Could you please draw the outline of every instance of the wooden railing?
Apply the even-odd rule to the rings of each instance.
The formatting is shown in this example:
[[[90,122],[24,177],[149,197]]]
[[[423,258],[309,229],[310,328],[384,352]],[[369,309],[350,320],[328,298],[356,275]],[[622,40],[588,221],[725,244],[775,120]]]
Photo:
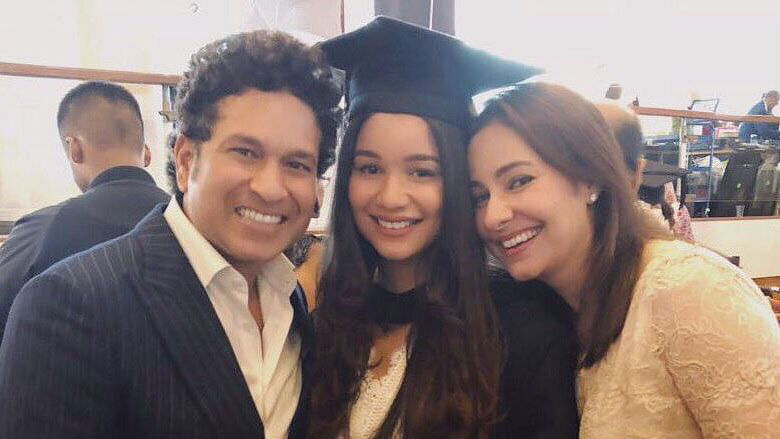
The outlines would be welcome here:
[[[708,112],[650,107],[629,106],[638,115],[654,116],[677,117],[691,119],[718,120],[736,122],[765,123],[780,123],[780,117],[770,116],[739,116]]]
[[[143,84],[175,86],[180,81],[180,76],[176,75],[157,74],[110,70],[59,67],[25,64],[5,63],[0,61],[0,75],[11,76],[81,80],[97,80],[120,83]]]

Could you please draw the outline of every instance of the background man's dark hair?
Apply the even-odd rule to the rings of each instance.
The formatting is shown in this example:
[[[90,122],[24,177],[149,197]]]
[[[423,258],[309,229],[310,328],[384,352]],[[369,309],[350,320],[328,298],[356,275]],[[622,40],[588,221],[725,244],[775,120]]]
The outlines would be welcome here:
[[[640,160],[643,158],[644,150],[643,135],[638,117],[634,114],[614,104],[608,104],[598,103],[596,106],[604,117],[620,147],[627,167],[634,173],[638,172]]]
[[[92,98],[98,97],[106,100],[112,103],[119,103],[127,105],[137,117],[140,125],[140,144],[143,145],[143,121],[139,105],[137,101],[127,89],[119,85],[106,82],[96,81],[90,81],[81,84],[68,91],[59,104],[57,115],[57,123],[60,136],[64,138],[66,130],[72,122],[72,114],[88,101]]]
[[[341,111],[338,106],[341,96],[339,88],[332,78],[330,69],[319,50],[308,46],[281,32],[257,31],[233,35],[206,45],[192,56],[189,67],[178,86],[175,109],[176,109],[180,133],[196,142],[196,146],[210,139],[212,129],[217,118],[217,104],[224,97],[237,95],[250,88],[266,91],[284,90],[297,97],[310,106],[315,113],[322,136],[319,147],[318,176],[322,175],[334,162],[337,129],[341,119]],[[167,170],[175,182],[175,166],[168,165]],[[175,183],[173,190],[180,201],[182,195]]]

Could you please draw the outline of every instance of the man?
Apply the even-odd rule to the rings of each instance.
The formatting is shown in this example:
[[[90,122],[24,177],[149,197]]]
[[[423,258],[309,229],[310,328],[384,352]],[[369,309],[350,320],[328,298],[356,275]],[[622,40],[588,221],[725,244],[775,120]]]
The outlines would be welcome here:
[[[8,240],[0,249],[0,341],[12,302],[25,283],[61,259],[128,232],[158,203],[168,200],[169,196],[155,185],[154,179],[142,168],[148,166],[150,159],[149,149],[144,143],[143,123],[138,103],[126,89],[117,85],[101,82],[86,82],[70,90],[61,101],[57,116],[58,129],[74,179],[83,194],[56,205],[41,209],[20,219],[12,230]]]
[[[156,207],[129,234],[64,261],[28,283],[15,300],[0,353],[0,437],[27,438],[264,438],[304,437],[306,424],[313,335],[303,295],[297,286],[292,265],[280,253],[303,233],[315,211],[317,178],[333,161],[340,96],[318,51],[304,46],[282,33],[256,32],[231,36],[205,46],[193,56],[179,86],[176,107],[181,129],[173,151],[177,191],[170,203]]]
[[[751,141],[750,137],[755,134],[760,139],[780,139],[780,131],[778,131],[778,124],[760,123],[746,123],[744,122],[740,124],[739,133],[740,140],[745,141]],[[773,108],[777,105],[780,100],[780,93],[776,90],[767,91],[762,97],[762,99],[749,110],[748,115],[772,115]]]
[[[629,112],[613,104],[604,104],[598,103],[596,106],[612,130],[624,155],[624,159],[633,176],[632,182],[634,190],[638,190],[644,185],[655,186],[659,184],[665,184],[667,176],[676,176],[675,173],[684,170],[652,161],[648,161],[643,158],[642,143],[643,138],[639,121],[635,114]],[[685,209],[685,214],[681,216],[678,213],[676,226],[684,226],[685,230],[674,230],[676,238],[693,241],[693,235],[690,229],[690,218],[684,206],[680,209]],[[780,323],[780,300],[769,298],[770,303],[779,323]],[[652,173],[644,174],[649,169]]]
[[[643,135],[639,120],[635,114],[614,104],[604,103],[598,103],[596,106],[611,129],[621,149],[626,164],[630,172],[632,189],[639,194],[639,205],[653,215],[665,227],[669,227],[677,238],[693,242],[693,234],[690,224],[690,216],[685,206],[675,209],[676,200],[671,202],[666,200],[665,193],[665,187],[679,178],[683,178],[687,172],[681,168],[650,160],[644,159],[644,148]]]

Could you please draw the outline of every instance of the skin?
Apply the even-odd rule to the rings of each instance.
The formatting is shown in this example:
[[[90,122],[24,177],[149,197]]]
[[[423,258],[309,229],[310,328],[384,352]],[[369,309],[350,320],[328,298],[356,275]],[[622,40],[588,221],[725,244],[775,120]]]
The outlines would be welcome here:
[[[438,150],[425,120],[413,115],[380,113],[372,116],[365,122],[357,139],[356,154],[349,186],[349,199],[356,225],[360,233],[376,250],[382,258],[379,283],[392,292],[401,293],[414,288],[422,254],[439,233],[443,200],[443,183],[439,162]],[[375,335],[373,347],[377,362],[371,373],[377,378],[386,375],[389,365],[387,359],[407,342],[410,325],[403,325]]]
[[[777,105],[780,100],[780,95],[769,95],[763,99],[764,102],[766,106],[767,111],[770,113],[772,112],[773,108]]]
[[[143,134],[136,114],[125,103],[114,103],[101,98],[94,98],[80,108],[77,114],[70,116],[62,135],[63,148],[71,169],[74,181],[82,192],[86,192],[93,179],[108,169],[118,166],[148,167],[152,158],[149,147],[143,143]],[[114,136],[114,129],[117,125],[129,130],[123,137]]]
[[[291,94],[281,91],[267,92],[251,89],[241,94],[223,98],[218,104],[218,117],[209,140],[201,143],[198,148],[193,140],[179,135],[174,151],[177,169],[177,185],[183,193],[183,210],[197,229],[248,282],[250,290],[250,309],[258,320],[260,307],[257,303],[257,277],[265,264],[276,257],[291,243],[304,233],[313,214],[316,197],[316,175],[318,146],[321,136],[314,112],[307,104]]]
[[[496,121],[481,129],[472,139],[469,149],[469,158],[478,233],[490,252],[501,261],[513,278],[520,280],[540,279],[555,289],[576,310],[579,305],[578,288],[582,283],[590,247],[593,240],[593,229],[590,208],[592,194],[598,193],[597,189],[586,183],[572,181],[545,163],[515,131]]]
[[[400,292],[407,291],[415,286],[415,272],[422,254],[438,234],[441,224],[440,214],[443,202],[443,183],[439,163],[437,147],[425,121],[417,116],[381,113],[372,116],[364,124],[357,140],[356,154],[349,186],[349,198],[356,224],[361,235],[370,242],[383,259],[381,282],[391,291]]]

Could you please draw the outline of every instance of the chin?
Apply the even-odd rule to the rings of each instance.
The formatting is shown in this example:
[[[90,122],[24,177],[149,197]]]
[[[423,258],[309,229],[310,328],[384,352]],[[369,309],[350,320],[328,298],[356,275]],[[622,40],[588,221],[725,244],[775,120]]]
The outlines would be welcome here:
[[[525,266],[505,266],[506,270],[514,280],[522,282],[537,279],[540,275],[539,270],[534,270],[529,267]]]
[[[407,249],[391,248],[384,248],[381,246],[373,246],[376,250],[380,257],[388,261],[401,262],[409,260],[420,254],[422,250]]]

